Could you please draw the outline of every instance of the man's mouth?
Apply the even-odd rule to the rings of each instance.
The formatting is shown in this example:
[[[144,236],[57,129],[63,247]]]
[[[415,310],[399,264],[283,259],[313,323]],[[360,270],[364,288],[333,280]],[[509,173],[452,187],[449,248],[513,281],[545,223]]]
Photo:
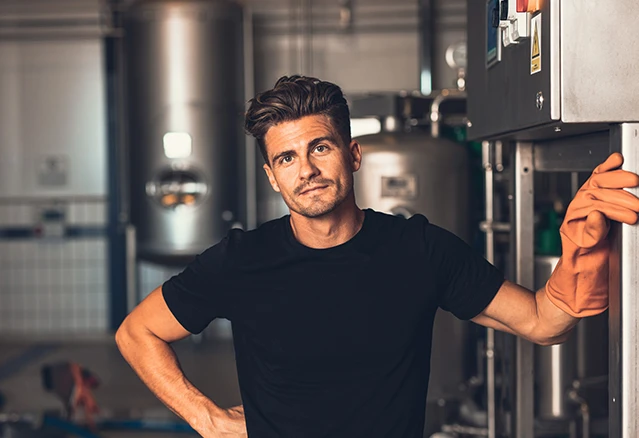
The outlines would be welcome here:
[[[325,185],[321,185],[323,186],[317,186],[309,188],[306,189],[301,192],[300,195],[304,195],[317,192],[318,191],[326,188],[327,186]]]

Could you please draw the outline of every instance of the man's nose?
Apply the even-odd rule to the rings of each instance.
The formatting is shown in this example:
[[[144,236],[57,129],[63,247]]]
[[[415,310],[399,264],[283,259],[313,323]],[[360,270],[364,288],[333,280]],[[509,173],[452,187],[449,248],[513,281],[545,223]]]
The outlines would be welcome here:
[[[311,179],[319,174],[319,168],[315,164],[312,159],[305,158],[301,160],[300,174],[300,178],[306,180]]]

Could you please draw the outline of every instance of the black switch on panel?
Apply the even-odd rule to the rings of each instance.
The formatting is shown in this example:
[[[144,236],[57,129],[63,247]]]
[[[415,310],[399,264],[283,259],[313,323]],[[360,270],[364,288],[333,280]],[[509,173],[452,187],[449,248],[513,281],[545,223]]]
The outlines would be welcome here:
[[[508,20],[508,0],[502,0],[500,3],[500,20],[504,21]]]

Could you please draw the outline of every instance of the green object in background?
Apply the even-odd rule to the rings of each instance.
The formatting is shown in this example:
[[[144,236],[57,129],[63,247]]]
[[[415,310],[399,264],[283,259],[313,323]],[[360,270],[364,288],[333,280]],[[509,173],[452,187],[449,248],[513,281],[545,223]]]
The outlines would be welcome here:
[[[552,208],[548,210],[548,211],[544,227],[539,229],[537,232],[537,245],[536,252],[540,255],[552,255],[561,256],[561,241],[559,229],[559,224],[557,212]]]

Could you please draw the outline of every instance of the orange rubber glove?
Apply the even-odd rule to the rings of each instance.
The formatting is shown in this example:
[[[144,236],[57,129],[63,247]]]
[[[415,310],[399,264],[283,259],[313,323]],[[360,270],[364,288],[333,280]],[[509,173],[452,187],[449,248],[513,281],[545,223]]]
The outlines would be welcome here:
[[[545,288],[549,300],[560,309],[574,317],[580,318],[599,314],[608,308],[608,287],[610,246],[607,237],[610,227],[609,220],[632,224],[637,222],[639,210],[639,198],[622,189],[639,186],[639,175],[619,169],[623,162],[622,154],[613,153],[606,161],[595,168],[591,176],[580,189],[568,207],[560,231],[562,246],[562,255]]]

